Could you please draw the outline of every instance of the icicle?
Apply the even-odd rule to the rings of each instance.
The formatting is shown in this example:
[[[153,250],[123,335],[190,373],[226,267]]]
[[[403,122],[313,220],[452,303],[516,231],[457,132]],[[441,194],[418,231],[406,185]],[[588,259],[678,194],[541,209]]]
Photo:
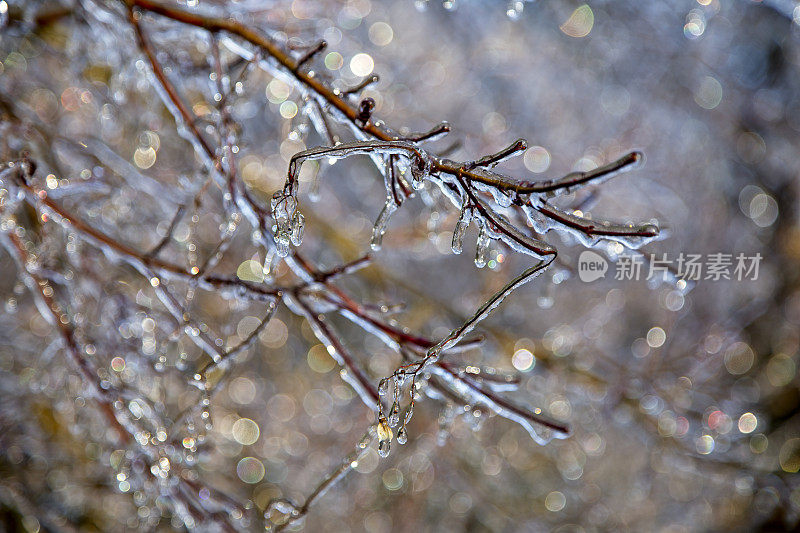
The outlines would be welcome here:
[[[463,247],[463,239],[470,222],[472,215],[472,210],[468,207],[466,201],[463,206],[458,220],[454,229],[451,247],[454,254],[461,254]]]
[[[476,246],[475,265],[479,268],[483,268],[486,264],[486,258],[489,245],[491,240],[488,233],[485,223],[482,223],[480,228]]]
[[[400,418],[400,407],[398,402],[394,401],[389,413],[388,422],[389,426],[393,428],[397,426],[399,422]]]
[[[404,417],[403,427],[405,427],[411,420],[413,416],[413,412],[414,406],[413,401],[408,407],[406,410]]]
[[[387,200],[376,221],[373,230],[370,245],[372,250],[378,251],[382,245],[382,240],[383,236],[386,231],[390,217],[398,207],[396,205],[392,199],[387,199]]]

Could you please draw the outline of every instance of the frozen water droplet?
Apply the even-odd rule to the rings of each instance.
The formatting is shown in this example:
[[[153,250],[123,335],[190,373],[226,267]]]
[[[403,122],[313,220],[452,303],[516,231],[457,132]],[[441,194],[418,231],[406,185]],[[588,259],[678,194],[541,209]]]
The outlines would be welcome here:
[[[397,436],[397,442],[402,445],[406,443],[408,439],[408,434],[405,425],[399,429]]]
[[[380,381],[378,389],[379,394],[382,396],[386,395],[388,391],[389,387],[389,378],[385,378]]]

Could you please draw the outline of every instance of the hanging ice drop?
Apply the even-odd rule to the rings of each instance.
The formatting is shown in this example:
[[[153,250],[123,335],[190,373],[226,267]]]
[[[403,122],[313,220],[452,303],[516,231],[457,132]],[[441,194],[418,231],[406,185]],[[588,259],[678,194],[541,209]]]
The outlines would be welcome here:
[[[408,438],[408,434],[405,425],[403,425],[399,430],[397,434],[397,442],[402,445],[406,443]]]

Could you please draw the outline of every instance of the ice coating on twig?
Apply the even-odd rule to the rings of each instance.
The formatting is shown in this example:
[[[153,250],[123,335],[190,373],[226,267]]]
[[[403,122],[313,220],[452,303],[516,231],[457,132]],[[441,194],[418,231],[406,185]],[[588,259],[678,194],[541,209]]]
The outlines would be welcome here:
[[[656,236],[658,230],[652,225],[618,225],[594,222],[588,217],[555,208],[547,199],[607,179],[634,166],[641,159],[628,157],[587,173],[574,173],[546,183],[517,180],[489,170],[497,163],[524,150],[523,140],[495,154],[467,163],[446,160],[421,150],[418,143],[436,140],[450,130],[444,122],[425,133],[401,136],[374,117],[368,99],[356,93],[375,80],[372,76],[348,92],[334,91],[309,70],[320,44],[304,55],[276,53],[273,43],[257,32],[245,33],[234,19],[202,19],[197,34],[234,34],[256,46],[257,54],[225,35],[223,40],[256,64],[297,89],[305,115],[330,146],[304,151],[291,161],[287,186],[275,196],[268,210],[249,197],[247,189],[237,178],[233,159],[235,135],[223,117],[218,125],[220,146],[211,145],[195,122],[195,118],[165,74],[130,10],[145,58],[152,63],[152,80],[169,109],[175,115],[181,134],[191,141],[213,180],[223,191],[224,215],[218,243],[201,268],[190,270],[140,254],[58,210],[58,222],[100,249],[109,258],[129,264],[149,280],[167,312],[212,361],[199,368],[197,384],[203,394],[199,405],[206,409],[212,391],[207,390],[206,371],[225,368],[266,326],[278,300],[307,321],[314,334],[342,367],[341,375],[379,418],[371,433],[379,434],[379,453],[388,455],[393,437],[401,444],[408,440],[407,424],[412,420],[414,400],[425,393],[469,411],[475,421],[485,420],[488,410],[523,425],[539,443],[547,441],[547,431],[566,436],[567,428],[505,400],[494,392],[512,384],[450,364],[441,355],[462,348],[471,341],[463,337],[491,312],[512,291],[536,275],[552,261],[556,250],[541,240],[551,228],[574,235],[587,245],[605,245],[610,239],[636,247]],[[378,245],[392,213],[416,191],[440,190],[442,195],[430,195],[434,203],[446,198],[460,214],[453,240],[453,251],[460,250],[463,235],[472,219],[480,227],[475,263],[484,266],[491,241],[543,260],[504,287],[465,322],[439,343],[415,336],[372,312],[329,282],[336,276],[352,270],[345,268],[321,271],[291,247],[301,245],[305,221],[299,210],[298,189],[299,168],[303,159],[340,158],[361,153],[369,156],[385,179],[386,201],[373,234]],[[262,322],[240,342],[225,350],[223,341],[192,317],[169,280],[184,279],[192,292],[201,287],[232,297],[268,303]],[[338,312],[411,358],[411,365],[393,374],[390,407],[386,417],[374,381],[361,370],[360,361],[350,355],[326,315]],[[219,263],[243,219],[253,227],[252,242],[263,248],[263,256],[284,256],[295,284],[284,288],[265,274],[263,282],[246,282],[207,272]],[[330,485],[324,483],[301,506],[286,502],[275,506],[298,518]],[[198,21],[198,11],[162,6],[155,9],[159,14],[184,13],[182,22]],[[332,128],[344,124],[356,140],[340,146]],[[226,99],[230,80],[226,72],[217,76],[220,98]],[[399,396],[410,380],[411,402],[403,412]],[[535,229],[531,232],[517,213],[530,214]],[[330,479],[340,480],[352,466],[342,466]],[[50,213],[58,208],[42,199],[41,212]],[[32,189],[22,196],[38,196],[39,191]],[[222,69],[218,56],[214,63],[216,71]],[[217,111],[223,116],[227,106],[223,103]],[[389,381],[385,381],[385,393],[389,394]]]
[[[527,149],[527,142],[523,139],[519,139],[509,146],[496,153],[485,156],[467,165],[468,169],[483,167],[491,168],[502,162],[518,155],[522,152]]]

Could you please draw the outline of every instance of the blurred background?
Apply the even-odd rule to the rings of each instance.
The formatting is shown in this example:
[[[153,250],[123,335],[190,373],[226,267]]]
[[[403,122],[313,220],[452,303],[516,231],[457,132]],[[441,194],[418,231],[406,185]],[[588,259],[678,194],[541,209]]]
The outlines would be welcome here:
[[[315,61],[315,69],[346,87],[375,72],[381,81],[364,92],[376,100],[375,115],[394,127],[422,131],[445,119],[454,131],[432,149],[460,142],[448,157],[467,162],[526,138],[526,154],[501,164],[500,170],[519,179],[547,179],[605,164],[636,148],[646,154],[645,166],[564,201],[602,219],[659,222],[667,236],[641,251],[676,260],[680,254],[761,254],[757,279],[702,280],[689,289],[611,276],[586,284],[575,275],[581,248],[569,235],[547,234],[561,255],[550,273],[514,293],[479,329],[488,339],[483,346],[451,357],[460,364],[490,366],[523,377],[512,400],[570,425],[572,436],[540,446],[517,424],[487,412],[476,421],[445,401],[426,398],[417,405],[407,445],[395,445],[386,459],[370,448],[349,476],[317,502],[297,531],[628,531],[792,530],[800,509],[800,434],[797,366],[800,343],[800,220],[797,212],[800,120],[800,10],[793,1],[544,1],[464,0],[238,1],[187,0],[174,5],[238,18],[288,44],[325,39],[329,47]],[[123,407],[154,427],[193,473],[248,508],[237,528],[263,529],[260,513],[278,496],[301,502],[349,452],[375,417],[340,377],[337,367],[304,320],[282,306],[251,348],[241,353],[208,406],[211,428],[201,432],[190,422],[167,424],[202,398],[187,381],[203,357],[170,319],[146,278],[68,231],[22,210],[15,217],[28,231],[30,250],[54,276],[100,378],[141,394]],[[151,249],[167,233],[175,203],[195,195],[208,176],[157,94],[119,2],[0,1],[0,156],[4,164],[28,150],[52,198],[137,250]],[[50,325],[40,316],[11,256],[3,250],[0,266],[0,529],[36,531],[188,528],[172,511],[170,498],[114,440]],[[477,270],[472,260],[474,226],[461,256],[452,255],[449,243],[458,214],[441,201],[413,198],[396,213],[372,266],[339,282],[366,302],[406,305],[393,319],[414,333],[440,339],[531,261],[494,243],[487,269]],[[246,69],[223,49],[240,86],[230,105],[239,129],[239,176],[261,200],[282,186],[290,156],[323,141],[303,126],[298,91],[262,71]],[[368,252],[372,226],[385,199],[382,178],[366,158],[307,166],[300,194],[308,226],[301,250],[320,264],[334,266]],[[208,64],[208,38],[184,26],[149,15],[142,21],[164,64],[208,132],[217,121]],[[176,283],[198,319],[230,347],[249,336],[264,313],[262,305]],[[180,222],[162,256],[191,266],[213,252],[219,236],[221,191],[211,186],[204,201]],[[402,363],[400,356],[347,321],[331,317],[346,343],[375,383]],[[243,224],[215,271],[257,281],[266,257]],[[307,195],[318,170],[319,201]],[[280,263],[272,276],[289,280],[288,269]]]

